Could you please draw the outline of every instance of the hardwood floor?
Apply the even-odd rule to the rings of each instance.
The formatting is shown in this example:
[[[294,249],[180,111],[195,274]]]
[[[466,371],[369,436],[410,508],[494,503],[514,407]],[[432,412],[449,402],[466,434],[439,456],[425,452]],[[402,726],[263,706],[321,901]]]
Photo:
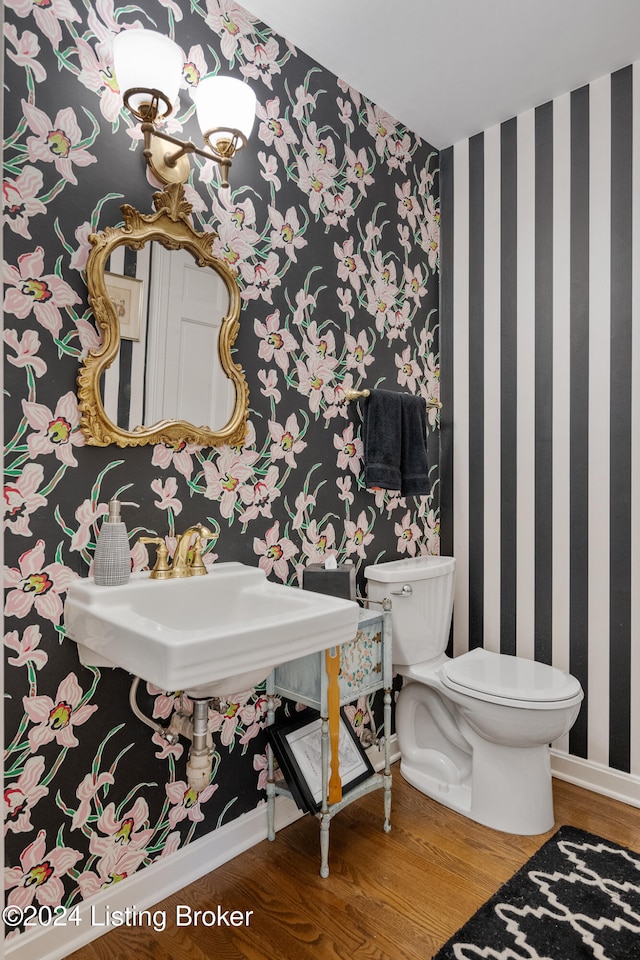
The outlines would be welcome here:
[[[497,833],[462,817],[421,795],[402,780],[397,763],[393,769],[392,831],[384,834],[381,791],[368,795],[342,811],[331,823],[329,879],[319,878],[319,821],[308,815],[278,833],[275,842],[263,842],[155,906],[167,914],[166,930],[119,927],[70,956],[68,960],[119,960],[126,956],[141,960],[412,960],[427,960],[542,844],[560,825],[571,824],[640,851],[640,810],[554,779],[556,826],[548,835],[525,837]],[[195,910],[253,911],[246,926],[175,925],[174,919],[178,905]]]

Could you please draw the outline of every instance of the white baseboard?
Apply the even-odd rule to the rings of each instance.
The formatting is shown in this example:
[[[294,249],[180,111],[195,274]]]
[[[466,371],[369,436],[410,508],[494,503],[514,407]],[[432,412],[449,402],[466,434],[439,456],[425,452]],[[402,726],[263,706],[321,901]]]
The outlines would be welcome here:
[[[156,860],[152,865],[117,883],[108,890],[80,903],[78,910],[78,924],[70,923],[65,926],[41,926],[5,940],[5,960],[33,960],[34,956],[46,960],[60,960],[114,928],[99,925],[107,914],[134,908],[138,911],[150,910],[161,901],[268,837],[266,803],[261,803],[258,807],[186,846],[165,859]],[[279,795],[276,799],[276,831],[299,819],[302,814],[293,801]],[[375,770],[384,767],[384,754],[374,746],[366,751]],[[395,736],[390,741],[392,761],[400,757]],[[220,906],[230,909],[234,906],[229,904]]]
[[[554,777],[577,785],[586,789],[636,807],[640,807],[640,777],[622,772],[600,764],[570,755],[551,749],[551,770]]]

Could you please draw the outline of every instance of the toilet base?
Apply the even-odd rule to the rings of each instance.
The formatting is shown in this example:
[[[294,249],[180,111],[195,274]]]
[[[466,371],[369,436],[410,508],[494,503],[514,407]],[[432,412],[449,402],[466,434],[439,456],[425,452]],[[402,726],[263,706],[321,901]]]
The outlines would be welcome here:
[[[406,781],[428,797],[480,824],[502,832],[520,835],[536,835],[548,832],[555,824],[548,745],[527,749],[499,747],[500,763],[492,762],[490,756],[479,756],[486,751],[490,754],[496,750],[496,745],[480,742],[474,743],[474,770],[468,783],[453,784],[440,780],[401,758],[400,773]],[[474,776],[478,770],[486,770],[490,776]]]

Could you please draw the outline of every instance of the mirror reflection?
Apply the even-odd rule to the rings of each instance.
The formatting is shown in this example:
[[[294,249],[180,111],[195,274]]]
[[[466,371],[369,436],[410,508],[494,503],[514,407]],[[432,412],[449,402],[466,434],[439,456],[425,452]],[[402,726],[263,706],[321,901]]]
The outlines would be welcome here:
[[[159,242],[151,242],[137,251],[125,245],[112,253],[105,280],[120,326],[120,349],[115,361],[105,373],[101,387],[106,415],[124,431],[134,431],[142,425],[165,420],[184,420],[196,424],[206,424],[214,431],[222,429],[232,415],[234,398],[233,384],[223,371],[219,358],[219,341],[222,322],[229,311],[229,296],[226,285],[216,271],[198,266],[192,254],[186,250],[167,251]],[[122,289],[123,280],[131,289]],[[125,272],[135,274],[130,279]]]
[[[242,368],[232,360],[231,350],[239,328],[240,298],[235,273],[212,254],[213,232],[197,232],[190,221],[191,206],[184,198],[182,184],[170,184],[164,192],[153,195],[156,214],[144,215],[128,205],[121,206],[125,227],[107,229],[90,237],[93,246],[87,264],[89,299],[103,339],[101,346],[88,354],[78,377],[78,394],[82,428],[89,444],[129,446],[150,443],[191,442],[201,446],[241,443],[245,439],[248,413],[248,389]]]

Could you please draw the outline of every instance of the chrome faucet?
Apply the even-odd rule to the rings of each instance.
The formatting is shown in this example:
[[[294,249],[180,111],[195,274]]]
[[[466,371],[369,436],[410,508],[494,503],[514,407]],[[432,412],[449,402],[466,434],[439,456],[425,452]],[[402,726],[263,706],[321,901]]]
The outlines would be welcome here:
[[[202,541],[213,539],[216,535],[203,524],[197,524],[188,528],[177,540],[172,565],[168,561],[168,553],[164,539],[160,537],[140,537],[139,542],[144,543],[157,543],[157,561],[150,574],[150,579],[161,579],[182,578],[190,576],[207,575],[207,569],[202,558]],[[193,534],[197,534],[196,542],[192,545]]]

